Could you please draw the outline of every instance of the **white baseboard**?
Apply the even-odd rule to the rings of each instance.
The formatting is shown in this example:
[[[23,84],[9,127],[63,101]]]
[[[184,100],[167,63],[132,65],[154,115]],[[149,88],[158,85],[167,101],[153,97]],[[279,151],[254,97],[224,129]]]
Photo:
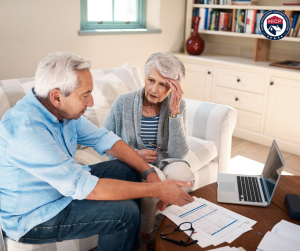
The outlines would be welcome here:
[[[275,138],[261,134],[253,132],[238,128],[235,128],[234,133],[233,131],[233,136],[243,139],[253,142],[270,147],[272,143],[273,140],[275,139],[281,151],[285,151],[293,154],[300,155],[300,144],[298,144],[284,140],[277,138]]]

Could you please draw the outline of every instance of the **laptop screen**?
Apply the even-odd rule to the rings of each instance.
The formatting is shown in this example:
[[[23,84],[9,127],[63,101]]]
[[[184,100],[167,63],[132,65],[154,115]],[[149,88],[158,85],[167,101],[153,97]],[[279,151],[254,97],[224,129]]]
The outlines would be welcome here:
[[[276,186],[278,182],[285,163],[280,151],[275,141],[276,140],[274,140],[270,150],[269,155],[267,160],[262,174],[263,184],[265,192],[266,200],[270,203],[274,193]]]

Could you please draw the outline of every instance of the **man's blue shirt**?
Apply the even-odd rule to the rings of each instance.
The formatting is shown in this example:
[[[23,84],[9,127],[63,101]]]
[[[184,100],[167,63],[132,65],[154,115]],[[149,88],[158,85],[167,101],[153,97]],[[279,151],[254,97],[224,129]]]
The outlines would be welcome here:
[[[103,128],[98,128],[82,116],[76,120],[59,120],[42,105],[31,90],[27,95],[23,98],[11,109],[6,112],[1,121],[0,126],[0,218],[1,226],[6,235],[16,241],[35,226],[52,218],[68,205],[73,199],[81,200],[86,198],[92,191],[98,182],[98,178],[90,174],[88,165],[81,166],[75,162],[74,157],[77,148],[77,144],[92,147],[102,155],[114,145],[120,138]]]

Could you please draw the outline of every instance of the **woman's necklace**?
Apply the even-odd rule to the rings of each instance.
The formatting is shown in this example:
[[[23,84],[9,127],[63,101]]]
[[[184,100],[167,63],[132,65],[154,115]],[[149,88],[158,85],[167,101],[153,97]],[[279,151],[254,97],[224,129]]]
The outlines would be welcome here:
[[[145,99],[144,101],[144,105],[149,115],[149,117],[153,118],[152,119],[156,117],[157,115],[152,116],[147,107],[145,104]]]

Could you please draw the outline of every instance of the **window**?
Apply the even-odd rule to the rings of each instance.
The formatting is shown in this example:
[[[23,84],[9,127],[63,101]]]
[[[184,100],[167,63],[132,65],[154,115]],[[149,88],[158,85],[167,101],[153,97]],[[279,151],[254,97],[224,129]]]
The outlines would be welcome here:
[[[81,30],[92,30],[113,29],[117,30],[130,29],[146,29],[146,0],[81,0]]]

